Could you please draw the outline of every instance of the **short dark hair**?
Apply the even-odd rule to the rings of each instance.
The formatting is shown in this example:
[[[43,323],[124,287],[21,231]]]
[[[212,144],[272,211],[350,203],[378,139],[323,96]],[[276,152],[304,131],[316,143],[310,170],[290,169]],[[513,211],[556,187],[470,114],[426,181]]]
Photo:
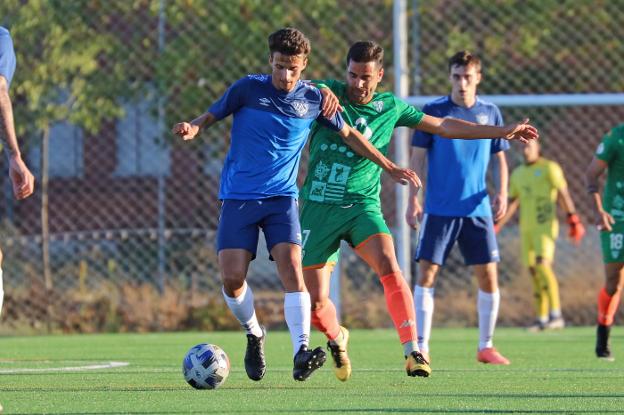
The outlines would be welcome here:
[[[358,41],[351,46],[347,55],[347,66],[352,61],[360,63],[375,62],[379,67],[383,67],[384,50],[380,45],[373,41]]]
[[[476,68],[477,72],[481,72],[481,61],[479,57],[475,55],[468,51],[463,50],[456,53],[449,59],[448,64],[449,73],[453,66],[465,66],[463,67],[473,66]]]
[[[311,52],[310,40],[300,31],[294,28],[288,27],[278,30],[270,35],[269,35],[268,40],[271,56],[275,51],[286,55],[298,55],[302,54],[306,56]]]

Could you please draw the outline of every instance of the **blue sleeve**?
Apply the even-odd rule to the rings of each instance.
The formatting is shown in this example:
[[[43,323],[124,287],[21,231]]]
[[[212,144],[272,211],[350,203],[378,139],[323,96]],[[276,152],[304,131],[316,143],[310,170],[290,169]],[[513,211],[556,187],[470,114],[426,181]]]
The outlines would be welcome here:
[[[491,155],[499,152],[508,150],[510,147],[509,141],[504,139],[493,139],[491,146]],[[499,126],[504,126],[504,121],[499,108],[495,106],[494,109],[494,125]]]
[[[430,148],[433,143],[433,135],[429,133],[416,129],[412,137],[412,146],[417,147],[426,148]],[[423,107],[422,113],[429,115],[432,115],[430,106],[428,104]]]
[[[336,113],[331,119],[326,117],[321,114],[315,119],[323,126],[335,131],[341,131],[344,127],[345,122],[340,112],[336,112]]]
[[[250,87],[249,85],[250,79],[246,77],[238,80],[226,90],[226,91],[217,101],[212,104],[208,110],[208,112],[215,116],[217,120],[220,120],[235,112],[244,106],[246,94],[245,93]]]
[[[10,85],[15,71],[16,65],[16,59],[13,46],[12,40],[8,31],[3,30],[0,34],[0,75],[6,78],[8,84]]]
[[[333,117],[329,118],[325,117],[321,112],[316,119],[321,125],[335,131],[341,131],[344,127],[344,120],[340,112],[336,112]],[[319,96],[321,96],[321,103],[320,108],[322,108],[322,97],[318,91]]]

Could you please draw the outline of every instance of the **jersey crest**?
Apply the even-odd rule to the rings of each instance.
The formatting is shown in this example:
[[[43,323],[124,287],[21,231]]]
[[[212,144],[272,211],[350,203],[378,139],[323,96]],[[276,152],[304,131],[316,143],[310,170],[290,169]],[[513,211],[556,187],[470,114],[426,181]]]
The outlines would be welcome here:
[[[309,107],[308,103],[304,101],[300,100],[297,100],[292,103],[293,107],[298,116],[302,117],[307,114]]]
[[[383,111],[384,107],[384,102],[382,101],[376,101],[372,103],[372,104],[375,110],[379,113],[380,113]]]
[[[488,114],[482,113],[478,114],[476,116],[477,123],[483,125],[487,124],[489,119]]]

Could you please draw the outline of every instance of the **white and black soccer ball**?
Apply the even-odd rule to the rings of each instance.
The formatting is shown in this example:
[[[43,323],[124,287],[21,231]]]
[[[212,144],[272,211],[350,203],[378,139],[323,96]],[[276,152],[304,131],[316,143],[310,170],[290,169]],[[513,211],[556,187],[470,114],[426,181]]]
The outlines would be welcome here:
[[[229,359],[225,352],[218,346],[210,344],[202,343],[191,348],[187,353],[183,361],[183,372],[185,380],[192,386],[197,389],[215,389],[222,385],[228,377],[230,370],[230,364]]]

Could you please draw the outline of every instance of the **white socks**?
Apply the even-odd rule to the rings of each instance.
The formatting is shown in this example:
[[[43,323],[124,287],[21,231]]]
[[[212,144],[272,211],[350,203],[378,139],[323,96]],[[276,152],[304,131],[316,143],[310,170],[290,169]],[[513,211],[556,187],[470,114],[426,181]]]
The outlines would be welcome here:
[[[488,293],[478,290],[478,308],[479,330],[479,350],[486,348],[493,347],[493,340],[492,340],[495,328],[500,301],[500,292]]]
[[[257,337],[261,337],[263,334],[256,316],[254,306],[254,298],[252,290],[245,281],[243,288],[243,292],[240,296],[233,298],[226,295],[225,291],[222,290],[226,303],[243,328],[246,330],[247,334],[251,334]]]
[[[3,272],[1,268],[0,269],[0,317],[2,312],[3,299],[4,295],[3,286]]]
[[[297,353],[302,345],[308,346],[310,333],[311,309],[311,302],[309,292],[286,292],[284,300],[284,309],[285,319],[290,332],[291,340],[293,348],[293,356]]]
[[[429,352],[429,342],[431,331],[434,308],[434,288],[427,288],[416,285],[414,289],[414,300],[418,337],[418,347],[420,351]]]
[[[310,295],[306,292],[293,292],[285,294],[284,303],[284,309],[285,319],[290,332],[292,345],[294,350],[293,355],[297,353],[302,345],[308,346],[310,333],[311,308]],[[234,298],[227,296],[223,290],[223,295],[226,303],[234,315],[248,334],[252,334],[260,338],[263,334],[255,313],[253,292],[245,281],[243,292],[240,296]]]

